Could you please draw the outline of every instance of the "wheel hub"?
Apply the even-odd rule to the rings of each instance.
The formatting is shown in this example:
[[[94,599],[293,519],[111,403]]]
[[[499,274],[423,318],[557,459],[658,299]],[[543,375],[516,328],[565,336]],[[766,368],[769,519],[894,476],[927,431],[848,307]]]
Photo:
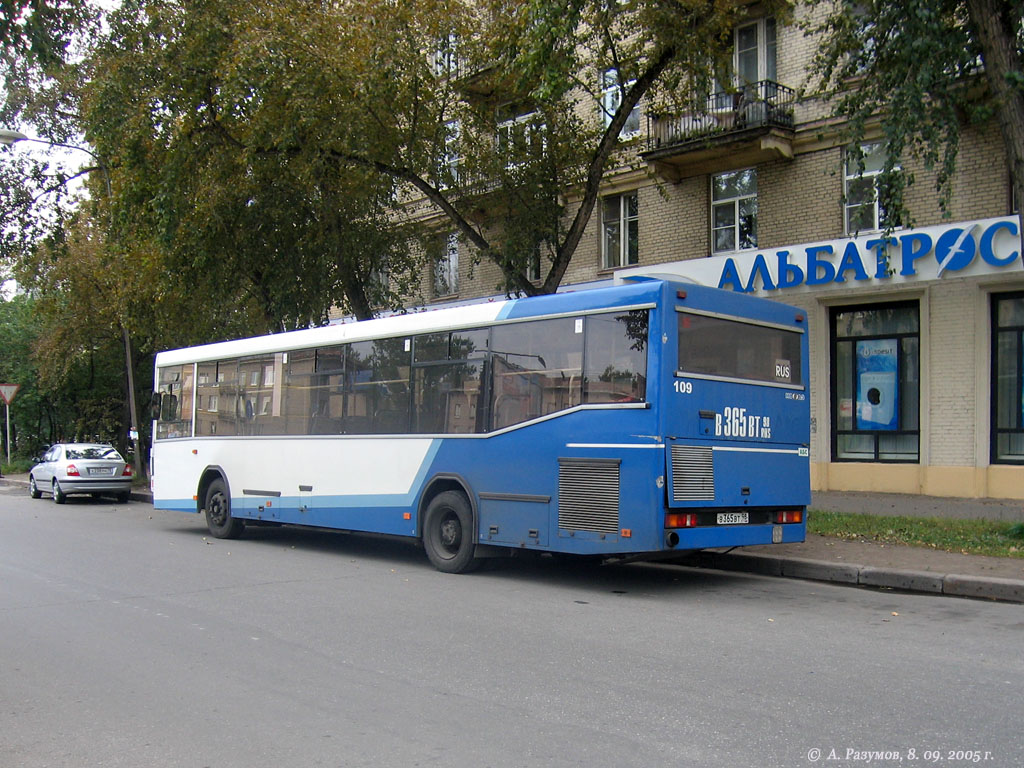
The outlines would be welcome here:
[[[457,518],[450,517],[441,524],[440,533],[441,543],[447,548],[457,550],[461,537],[461,527]]]
[[[224,523],[226,519],[226,514],[224,501],[220,494],[212,498],[209,505],[210,518],[215,524],[219,525]]]

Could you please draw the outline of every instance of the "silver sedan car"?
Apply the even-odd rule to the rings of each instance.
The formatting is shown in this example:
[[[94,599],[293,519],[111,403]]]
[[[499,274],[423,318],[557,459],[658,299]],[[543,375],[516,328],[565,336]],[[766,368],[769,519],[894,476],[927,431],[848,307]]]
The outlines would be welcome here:
[[[40,498],[44,492],[50,493],[57,504],[63,504],[69,494],[112,495],[119,501],[126,502],[131,494],[132,469],[112,445],[95,443],[63,443],[53,445],[30,471],[29,486],[31,498]]]

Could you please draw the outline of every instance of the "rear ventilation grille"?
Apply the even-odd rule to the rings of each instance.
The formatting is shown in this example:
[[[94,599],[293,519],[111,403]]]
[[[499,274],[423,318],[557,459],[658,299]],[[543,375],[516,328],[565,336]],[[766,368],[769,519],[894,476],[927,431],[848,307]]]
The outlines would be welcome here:
[[[560,529],[618,534],[619,530],[620,467],[620,461],[616,459],[593,459],[559,458],[559,486],[558,509]]]
[[[673,483],[672,491],[674,502],[692,501],[711,501],[715,499],[715,488],[712,449],[708,447],[699,447],[671,445],[671,456]]]

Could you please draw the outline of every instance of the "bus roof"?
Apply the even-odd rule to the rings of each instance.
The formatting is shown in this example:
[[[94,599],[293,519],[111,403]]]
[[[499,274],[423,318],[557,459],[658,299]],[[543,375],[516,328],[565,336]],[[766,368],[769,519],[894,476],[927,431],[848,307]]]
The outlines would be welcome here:
[[[624,285],[567,292],[520,299],[492,300],[479,303],[414,312],[362,321],[341,323],[320,327],[220,342],[205,345],[160,352],[156,357],[156,366],[162,366],[250,356],[339,344],[377,338],[391,338],[442,330],[468,328],[532,318],[656,303],[665,281],[646,279]]]

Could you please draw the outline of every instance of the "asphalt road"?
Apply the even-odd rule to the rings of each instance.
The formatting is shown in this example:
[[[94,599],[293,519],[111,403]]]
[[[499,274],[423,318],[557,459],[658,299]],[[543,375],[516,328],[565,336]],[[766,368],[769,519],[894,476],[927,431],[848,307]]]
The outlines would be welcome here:
[[[421,551],[405,543],[294,529],[259,529],[240,542],[209,539],[198,517],[76,498],[61,507],[13,488],[0,493],[0,765],[6,768],[122,766],[256,767],[359,766],[830,766],[919,764],[1017,766],[1024,760],[1024,606],[867,590],[779,579],[657,566],[604,567],[579,562],[516,561],[467,577],[434,572]]]

